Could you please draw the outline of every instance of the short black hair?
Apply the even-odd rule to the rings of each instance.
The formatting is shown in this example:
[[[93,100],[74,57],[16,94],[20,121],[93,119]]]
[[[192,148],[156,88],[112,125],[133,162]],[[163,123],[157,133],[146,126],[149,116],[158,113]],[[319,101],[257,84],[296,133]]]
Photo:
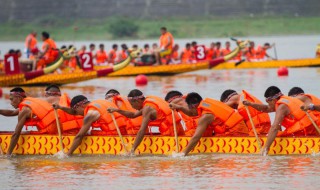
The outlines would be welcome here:
[[[47,39],[51,37],[50,36],[48,32],[44,31],[43,30],[42,35],[43,37]]]
[[[10,54],[15,54],[15,50],[13,49],[11,49],[7,52]]]
[[[73,97],[71,101],[70,106],[71,108],[74,107],[75,104],[80,103],[78,102],[88,99],[84,96],[82,95],[78,95],[74,97]]]
[[[277,87],[275,86],[271,86],[267,88],[264,95],[265,98],[271,97],[279,93],[280,92],[282,91]]]
[[[112,47],[113,49],[118,47],[118,45],[117,44],[113,44]]]
[[[60,49],[66,49],[66,45],[63,45],[63,47],[62,45]]]
[[[111,89],[107,91],[106,94],[106,95],[112,93],[116,94],[120,94],[117,90],[113,89]]]
[[[73,48],[74,46],[73,45],[69,45],[68,48],[69,49]]]
[[[142,91],[141,91],[137,89],[134,89],[130,91],[128,95],[128,97],[135,97],[143,95]]]
[[[265,43],[264,46],[270,46],[270,43]]]
[[[167,31],[167,28],[165,27],[161,27],[161,30]]]
[[[99,46],[100,48],[105,46],[103,45],[105,44],[100,44]]]
[[[195,41],[193,41],[191,42],[192,46],[197,45],[197,42]]]
[[[46,91],[47,91],[51,90],[60,92],[60,90],[59,86],[55,84],[50,84],[52,85],[47,86],[45,90]]]
[[[145,48],[149,48],[149,44],[145,44],[144,47]]]
[[[23,89],[20,87],[14,87],[14,88],[9,91],[12,92],[25,92],[24,89]]]
[[[17,54],[21,53],[21,51],[22,50],[18,49],[16,50],[15,51],[16,55]]]
[[[196,92],[192,92],[188,94],[186,98],[186,101],[188,105],[198,104],[202,101],[202,97],[197,93]]]
[[[190,43],[186,43],[186,47],[190,47],[192,45]]]
[[[126,44],[121,44],[121,48],[125,49],[129,49],[128,48]]]
[[[221,45],[221,42],[217,41],[219,42],[216,42],[216,45]]]
[[[181,92],[173,90],[174,91],[169,91],[165,97],[165,101],[167,101],[171,99],[172,97],[177,96],[182,96],[183,94]]]
[[[90,44],[89,47],[95,47],[95,44]]]
[[[288,93],[288,96],[292,96],[304,93],[304,90],[302,88],[298,87],[294,87],[290,89]]]
[[[134,48],[138,48],[138,45],[137,44],[133,44],[132,47]]]
[[[230,94],[231,96],[231,94],[236,92],[237,91],[230,89],[226,89],[228,90],[225,90],[222,94],[220,98],[220,101],[223,102],[227,99]]]

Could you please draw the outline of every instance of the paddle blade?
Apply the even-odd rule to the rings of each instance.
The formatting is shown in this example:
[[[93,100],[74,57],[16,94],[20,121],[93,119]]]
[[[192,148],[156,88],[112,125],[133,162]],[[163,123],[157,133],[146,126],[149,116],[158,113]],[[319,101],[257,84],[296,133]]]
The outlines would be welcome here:
[[[235,67],[236,67],[245,61],[245,59],[243,59],[235,63]]]

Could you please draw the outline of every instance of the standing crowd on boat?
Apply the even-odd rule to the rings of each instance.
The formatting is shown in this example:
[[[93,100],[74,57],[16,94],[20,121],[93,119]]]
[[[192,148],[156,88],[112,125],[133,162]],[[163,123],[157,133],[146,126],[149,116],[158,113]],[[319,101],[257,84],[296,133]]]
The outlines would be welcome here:
[[[159,39],[159,43],[153,43],[152,45],[146,44],[142,47],[141,47],[143,55],[145,55],[145,59],[142,58],[132,59],[131,63],[138,66],[145,65],[164,65],[186,63],[195,63],[199,61],[197,57],[198,54],[202,56],[201,60],[211,60],[228,55],[233,50],[229,49],[231,45],[229,41],[226,41],[223,48],[220,41],[210,43],[209,47],[204,46],[197,50],[199,44],[195,41],[185,44],[185,47],[181,49],[178,44],[175,44],[173,35],[168,31],[166,27],[162,27],[160,30],[161,34]],[[50,36],[49,32],[41,32],[41,39],[43,43],[41,50],[38,47],[37,32],[32,31],[26,38],[25,42],[26,58],[23,58],[20,50],[9,50],[6,54],[16,54],[19,58],[20,64],[28,64],[32,65],[32,70],[40,70],[52,63],[57,59],[59,54],[56,43]],[[136,50],[139,48],[137,44],[133,44],[130,49],[127,44],[113,44],[110,50],[106,49],[104,44],[101,43],[97,48],[95,44],[91,43],[88,48],[84,45],[72,53],[76,56],[68,60],[65,60],[60,69],[68,68],[70,72],[82,67],[80,56],[86,53],[90,53],[92,57],[92,61],[94,65],[113,65],[124,60],[128,57],[128,49]],[[243,60],[252,61],[260,61],[270,59],[274,59],[266,51],[274,46],[267,43],[256,47],[254,42],[250,41],[250,46],[242,50],[233,59],[235,62]],[[73,48],[73,45],[62,45],[61,50]]]
[[[263,104],[260,100],[245,90],[240,92],[230,89],[224,91],[219,101],[211,98],[202,98],[197,92],[192,92],[185,95],[178,91],[170,91],[164,98],[150,95],[146,96],[140,90],[134,89],[126,96],[121,95],[116,89],[110,89],[101,99],[89,101],[84,95],[78,95],[70,99],[68,95],[61,92],[59,86],[51,85],[45,89],[45,96],[41,98],[28,97],[22,88],[16,87],[10,90],[10,101],[15,110],[0,110],[0,114],[6,116],[18,116],[18,121],[6,154],[10,157],[16,146],[24,126],[29,127],[34,126],[38,129],[27,133],[42,135],[49,134],[54,135],[58,133],[59,125],[64,135],[76,135],[67,155],[71,155],[78,147],[86,135],[105,136],[121,134],[135,136],[135,141],[129,154],[134,154],[145,135],[153,134],[155,127],[162,136],[175,136],[175,130],[177,135],[191,137],[190,142],[180,155],[185,156],[193,149],[202,137],[250,136],[259,135],[260,137],[267,136],[267,141],[262,149],[260,154],[267,154],[276,136],[284,137],[317,136],[317,127],[320,123],[320,99],[313,95],[307,94],[299,87],[294,87],[289,91],[287,96],[283,94],[279,88],[275,86],[268,87],[264,94],[267,104]],[[271,125],[269,112],[275,112],[275,119]],[[57,110],[57,116],[54,115]]]

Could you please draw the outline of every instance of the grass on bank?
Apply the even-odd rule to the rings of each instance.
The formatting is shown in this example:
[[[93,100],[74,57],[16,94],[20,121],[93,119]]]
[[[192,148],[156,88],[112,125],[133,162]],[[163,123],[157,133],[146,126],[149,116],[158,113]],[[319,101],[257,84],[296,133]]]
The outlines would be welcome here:
[[[2,23],[0,29],[0,41],[19,41],[24,40],[26,35],[33,30],[39,33],[43,31],[48,31],[55,40],[60,41],[83,40],[100,40],[133,39],[151,39],[159,37],[159,28],[165,26],[174,34],[175,38],[202,38],[209,37],[252,36],[287,35],[312,34],[318,34],[320,30],[320,18],[316,17],[253,17],[233,19],[229,18],[178,18],[158,20],[136,20],[124,18],[117,18],[98,20],[64,20],[58,19],[49,16],[49,17],[40,18],[32,22],[27,23],[15,22]],[[126,28],[120,25],[123,20],[127,20],[128,25],[134,25],[137,30],[128,36],[120,37],[118,32],[109,27],[120,26],[119,30]],[[113,30],[114,34],[111,33]]]

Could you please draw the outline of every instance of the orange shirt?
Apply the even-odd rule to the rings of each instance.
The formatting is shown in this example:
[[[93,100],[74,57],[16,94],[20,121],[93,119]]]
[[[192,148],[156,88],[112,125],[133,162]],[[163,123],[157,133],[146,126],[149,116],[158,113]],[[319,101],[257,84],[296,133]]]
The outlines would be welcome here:
[[[160,48],[164,48],[167,49],[172,50],[174,42],[174,40],[172,34],[169,32],[164,33],[166,34],[161,35],[159,40],[160,42]],[[170,38],[170,43],[169,41]],[[169,46],[168,44],[169,42]]]
[[[231,52],[231,50],[229,49],[222,49],[222,55],[225,56]]]
[[[209,48],[208,50],[207,48],[207,52],[206,56],[207,60],[212,60],[215,52],[215,50],[211,48]]]
[[[117,52],[113,49],[109,51],[109,55],[108,58],[109,56],[109,61],[110,63],[114,63],[116,59],[117,55]]]
[[[46,46],[48,46],[48,48],[44,56],[44,57],[48,59],[49,58],[53,58],[55,59],[57,55],[57,51],[53,50],[57,48],[56,43],[50,38],[46,40],[45,40],[43,44],[42,49],[44,51]]]
[[[190,48],[189,50],[185,49],[182,51],[181,60],[183,63],[188,63],[192,60],[193,54]]]
[[[215,49],[215,53],[214,54],[215,58],[217,58],[221,56],[222,50],[220,49]]]
[[[105,51],[98,50],[96,53],[96,63],[98,64],[107,62],[108,58],[108,57]]]
[[[173,51],[172,55],[171,53],[171,58],[175,60],[178,60],[179,58],[179,56],[178,51]]]

